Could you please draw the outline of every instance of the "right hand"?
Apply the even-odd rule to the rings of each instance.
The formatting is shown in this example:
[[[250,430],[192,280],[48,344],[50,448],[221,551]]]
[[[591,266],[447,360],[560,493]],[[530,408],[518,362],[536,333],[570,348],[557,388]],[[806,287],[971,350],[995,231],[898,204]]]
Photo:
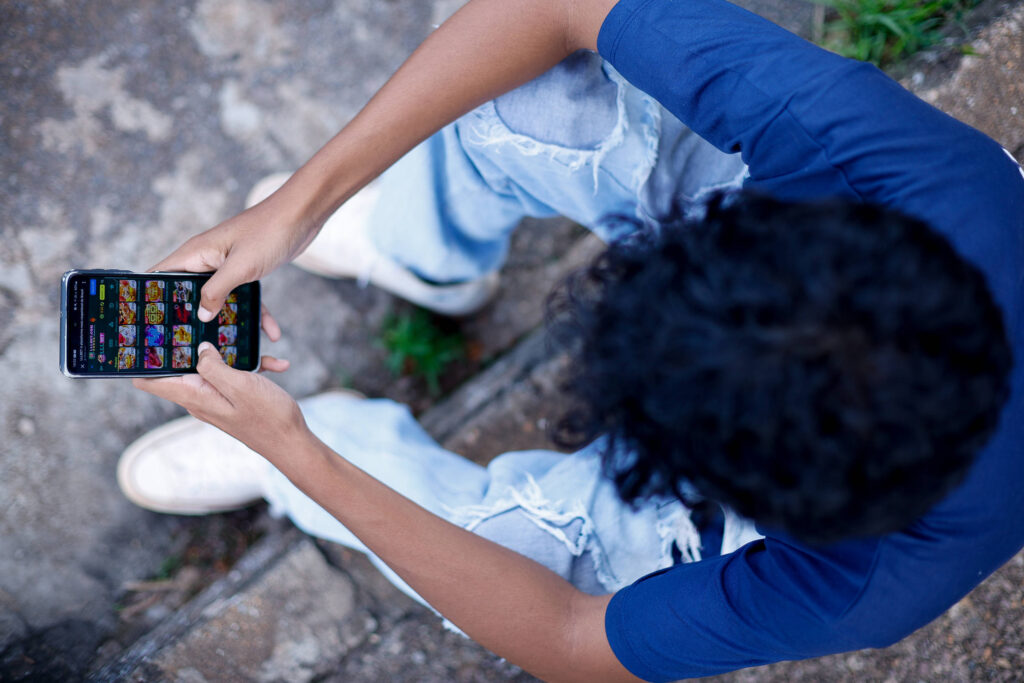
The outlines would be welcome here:
[[[204,342],[198,346],[197,372],[173,377],[151,378],[137,378],[132,382],[136,388],[181,405],[193,416],[218,428],[237,439],[276,464],[284,463],[290,454],[296,451],[300,440],[313,438],[295,401],[285,390],[259,373],[247,372],[232,368],[225,364],[215,347],[210,342]]]
[[[170,255],[149,269],[159,271],[213,272],[212,278],[202,287],[198,318],[207,323],[216,316],[229,293],[237,286],[260,279],[297,255],[312,241],[319,227],[314,222],[293,217],[295,213],[288,210],[289,203],[279,196],[280,190],[260,203],[200,234],[193,236]]]

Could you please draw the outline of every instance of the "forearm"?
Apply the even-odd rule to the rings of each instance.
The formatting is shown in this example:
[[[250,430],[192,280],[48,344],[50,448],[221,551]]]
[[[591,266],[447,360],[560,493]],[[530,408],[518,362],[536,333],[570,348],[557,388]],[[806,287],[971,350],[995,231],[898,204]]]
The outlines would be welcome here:
[[[608,598],[584,595],[551,571],[521,555],[445,521],[391,490],[331,451],[312,436],[285,461],[274,462],[286,476],[349,529],[436,609],[484,646],[546,680],[633,680],[618,663],[604,637],[603,616]]]
[[[579,48],[594,48],[601,19],[615,2],[604,0],[472,0],[427,38],[357,116],[308,161],[278,193],[308,221],[319,224],[350,196],[425,138],[470,109],[539,75]]]

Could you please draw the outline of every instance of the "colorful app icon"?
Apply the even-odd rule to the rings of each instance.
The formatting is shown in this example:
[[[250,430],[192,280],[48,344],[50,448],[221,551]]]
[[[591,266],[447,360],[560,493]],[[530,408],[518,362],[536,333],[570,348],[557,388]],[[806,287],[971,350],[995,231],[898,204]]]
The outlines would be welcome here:
[[[148,347],[144,349],[144,367],[147,369],[162,369],[164,366],[165,353],[163,348],[159,347]]]
[[[232,291],[225,299],[226,303],[238,303],[238,295],[236,291]]]
[[[120,346],[134,346],[136,343],[136,326],[132,325],[120,325],[118,329],[118,342]]]
[[[119,301],[126,302],[132,302],[137,301],[137,282],[133,280],[119,280]]]
[[[122,347],[118,349],[117,360],[117,369],[122,370],[131,369],[136,367],[137,354],[135,347]]]
[[[219,348],[221,356],[225,363],[230,366],[234,366],[237,362],[237,346],[223,346]]]
[[[165,288],[165,282],[162,280],[147,280],[145,283],[145,301],[150,302],[163,301]]]
[[[235,344],[237,340],[237,326],[233,325],[218,326],[218,346],[226,346]]]
[[[165,339],[165,327],[162,325],[145,325],[145,345],[148,347],[163,346]]]
[[[222,325],[233,325],[237,323],[237,303],[225,303],[218,315],[218,322]]]
[[[191,345],[193,336],[192,333],[192,325],[174,325],[172,334],[174,347]]]
[[[172,349],[172,368],[177,369],[186,369],[192,367],[192,348],[190,347],[179,346]]]
[[[137,323],[137,304],[123,302],[119,304],[119,323],[122,325],[129,325]]]
[[[165,319],[165,304],[161,303],[147,303],[145,307],[145,322],[149,324],[162,324]]]
[[[173,306],[173,310],[174,322],[181,324],[186,324],[191,323],[193,307],[192,303],[175,303]]]
[[[179,303],[189,302],[192,300],[193,284],[191,281],[174,281],[174,288],[172,297],[174,302]]]

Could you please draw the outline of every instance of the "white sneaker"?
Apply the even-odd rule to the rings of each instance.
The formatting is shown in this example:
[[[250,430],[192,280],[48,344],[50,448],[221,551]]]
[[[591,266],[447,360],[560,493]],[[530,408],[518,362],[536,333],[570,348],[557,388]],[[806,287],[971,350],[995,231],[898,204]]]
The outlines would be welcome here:
[[[443,315],[457,316],[470,314],[484,306],[498,290],[498,273],[491,273],[478,279],[462,283],[441,285],[428,283],[378,250],[366,234],[369,220],[380,193],[379,182],[373,181],[346,202],[326,221],[321,231],[305,251],[293,260],[294,265],[315,274],[330,278],[355,278],[363,286],[369,283],[413,303]],[[290,176],[284,172],[268,176],[257,183],[247,197],[246,206],[251,207],[277,190]]]
[[[218,429],[187,415],[172,421],[145,434],[126,448],[119,461],[117,471],[118,484],[127,498],[139,506],[159,512],[187,515],[197,515],[239,509],[262,499],[264,482],[272,467],[264,458],[237,440]],[[365,398],[362,394],[348,390],[335,391],[351,399]]]
[[[190,416],[186,416],[168,423],[145,434],[126,448],[118,462],[117,475],[119,486],[127,498],[139,506],[159,512],[194,515],[238,509],[262,499],[262,479],[270,465],[259,455],[229,435]]]

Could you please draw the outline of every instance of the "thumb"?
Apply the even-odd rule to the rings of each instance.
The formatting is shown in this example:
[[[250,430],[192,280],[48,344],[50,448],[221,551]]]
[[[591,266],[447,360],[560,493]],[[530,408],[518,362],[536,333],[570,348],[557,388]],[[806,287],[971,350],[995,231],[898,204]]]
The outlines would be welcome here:
[[[202,288],[199,310],[197,314],[201,322],[210,322],[222,308],[227,297],[235,287],[247,282],[251,279],[237,267],[233,267],[230,260],[213,273],[211,277]]]
[[[232,398],[236,381],[236,371],[226,365],[217,349],[210,342],[203,342],[197,348],[198,356],[196,367],[198,374],[218,391],[223,396],[233,403]]]

